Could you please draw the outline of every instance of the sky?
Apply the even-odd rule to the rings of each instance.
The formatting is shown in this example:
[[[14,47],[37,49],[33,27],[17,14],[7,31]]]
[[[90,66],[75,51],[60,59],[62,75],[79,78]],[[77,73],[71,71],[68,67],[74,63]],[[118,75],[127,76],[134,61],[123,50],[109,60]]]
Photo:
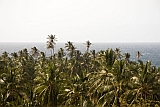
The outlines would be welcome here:
[[[84,42],[88,40],[92,42],[160,42],[160,0],[0,0],[0,42],[47,42],[47,36],[51,34],[56,35],[58,42],[65,42],[69,41],[76,42]]]

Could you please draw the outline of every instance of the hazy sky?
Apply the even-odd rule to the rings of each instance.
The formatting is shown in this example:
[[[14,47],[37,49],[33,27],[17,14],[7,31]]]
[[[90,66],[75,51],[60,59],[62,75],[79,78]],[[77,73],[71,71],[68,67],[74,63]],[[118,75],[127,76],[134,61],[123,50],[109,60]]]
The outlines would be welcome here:
[[[92,42],[126,42],[133,41],[131,42],[140,41],[155,41],[160,42],[160,0],[0,0],[0,42],[46,42],[47,35],[51,34],[56,35],[59,42],[64,42],[68,41],[77,42],[84,42],[88,40]]]

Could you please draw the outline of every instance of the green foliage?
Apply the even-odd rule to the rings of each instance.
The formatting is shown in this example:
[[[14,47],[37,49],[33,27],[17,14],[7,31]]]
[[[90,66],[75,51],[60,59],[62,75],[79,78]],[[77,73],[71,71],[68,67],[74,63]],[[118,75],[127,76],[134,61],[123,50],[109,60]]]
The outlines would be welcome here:
[[[129,60],[130,56],[130,53],[125,53],[123,58],[120,53],[120,49],[116,48],[115,51],[109,48],[105,51],[95,52],[95,49],[89,52],[89,48],[91,44],[88,40],[86,43],[86,52],[83,53],[76,49],[72,42],[69,41],[65,46],[67,52],[62,48],[50,58],[46,57],[44,53],[39,51],[36,47],[31,48],[31,53],[28,53],[28,49],[23,49],[17,53],[15,52],[11,54],[4,52],[0,57],[0,107],[55,107],[126,107],[150,107],[156,107],[160,106],[160,68],[151,65],[151,61],[144,62],[140,60],[134,62]],[[51,35],[48,42],[48,48],[54,48],[56,37]],[[49,46],[49,42],[53,44]]]

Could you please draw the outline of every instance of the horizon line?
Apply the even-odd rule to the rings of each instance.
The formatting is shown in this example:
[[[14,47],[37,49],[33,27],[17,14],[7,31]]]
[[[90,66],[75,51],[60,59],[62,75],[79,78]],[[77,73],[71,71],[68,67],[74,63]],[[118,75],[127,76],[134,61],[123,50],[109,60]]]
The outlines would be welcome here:
[[[160,43],[160,41],[109,41],[103,42],[105,41],[101,42],[103,41],[91,41],[89,40],[91,43]],[[44,42],[40,41],[0,41],[0,43],[46,43],[47,41]],[[82,42],[83,41],[74,41],[76,42],[72,41],[69,40],[67,41],[64,42],[64,41],[55,42],[58,43],[65,43],[69,41],[71,42],[78,43],[84,43],[88,40]]]

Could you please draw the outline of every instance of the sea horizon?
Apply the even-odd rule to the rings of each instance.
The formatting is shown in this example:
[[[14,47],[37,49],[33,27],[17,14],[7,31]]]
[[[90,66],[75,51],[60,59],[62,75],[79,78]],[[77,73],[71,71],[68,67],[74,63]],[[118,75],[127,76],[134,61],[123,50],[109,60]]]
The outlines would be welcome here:
[[[137,61],[136,54],[137,51],[139,51],[143,56],[140,57],[141,60],[145,62],[148,61],[146,60],[152,61],[152,65],[155,65],[160,67],[160,48],[160,42],[104,42],[106,43],[100,42],[92,42],[92,45],[90,46],[90,50],[94,50],[97,52],[99,52],[101,50],[107,50],[108,48],[112,48],[113,50],[117,48],[119,48],[121,51],[122,56],[125,53],[130,53],[131,57],[129,58],[133,61]],[[0,42],[0,54],[1,54],[5,51],[10,54],[14,52],[17,52],[25,48],[30,52],[32,47],[36,46],[38,50],[47,54],[45,55],[50,55],[50,51],[47,49],[46,48],[46,42]],[[73,44],[76,48],[76,50],[80,50],[83,54],[84,53],[86,49],[85,42],[73,42]],[[65,43],[68,43],[66,42],[57,42],[55,46],[55,53],[61,48],[63,48],[65,51]]]

